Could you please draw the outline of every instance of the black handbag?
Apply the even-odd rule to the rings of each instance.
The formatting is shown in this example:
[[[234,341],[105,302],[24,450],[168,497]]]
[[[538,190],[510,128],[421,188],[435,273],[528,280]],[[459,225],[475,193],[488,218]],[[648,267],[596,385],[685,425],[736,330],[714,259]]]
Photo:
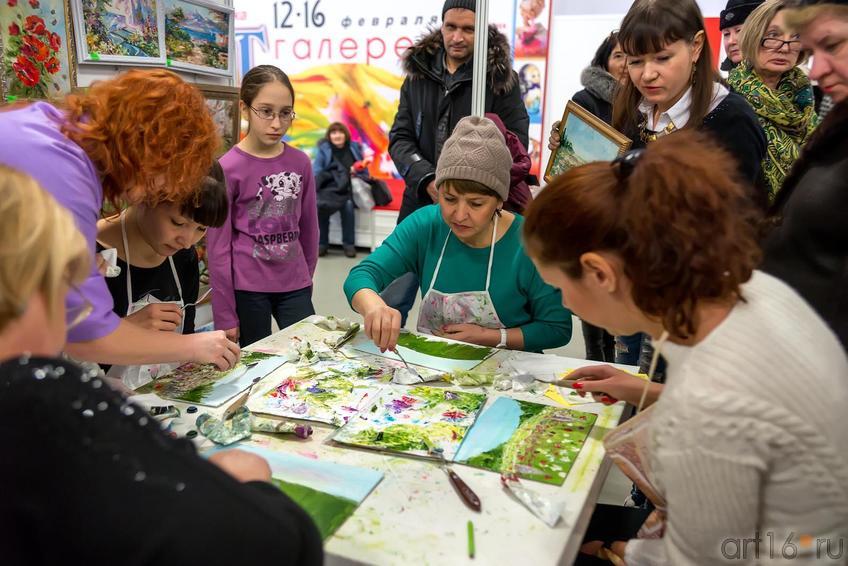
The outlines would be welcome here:
[[[388,206],[393,200],[393,196],[386,183],[380,179],[367,179],[367,181],[370,186],[374,201],[376,206]]]

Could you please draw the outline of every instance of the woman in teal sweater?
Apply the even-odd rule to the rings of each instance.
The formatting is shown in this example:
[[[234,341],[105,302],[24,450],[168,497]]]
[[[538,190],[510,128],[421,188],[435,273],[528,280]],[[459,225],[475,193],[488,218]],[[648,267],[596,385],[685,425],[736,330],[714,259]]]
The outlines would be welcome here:
[[[439,192],[438,206],[423,207],[401,222],[380,247],[351,271],[344,284],[345,293],[352,307],[365,318],[365,333],[383,350],[394,350],[400,330],[401,314],[385,303],[379,294],[390,282],[407,272],[415,273],[421,282],[422,304],[417,325],[418,331],[487,346],[533,351],[559,347],[569,342],[571,335],[571,313],[563,307],[560,292],[543,282],[524,250],[520,238],[522,217],[502,210],[509,191],[511,157],[502,137],[493,122],[480,116],[462,119],[443,147],[437,166],[436,182]]]

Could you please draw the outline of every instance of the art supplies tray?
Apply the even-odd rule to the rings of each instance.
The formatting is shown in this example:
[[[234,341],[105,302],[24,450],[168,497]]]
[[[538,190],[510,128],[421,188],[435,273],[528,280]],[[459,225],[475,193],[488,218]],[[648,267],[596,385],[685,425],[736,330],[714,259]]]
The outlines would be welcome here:
[[[237,395],[247,390],[256,380],[264,377],[287,362],[287,358],[264,353],[244,351],[235,367],[226,371],[221,371],[213,364],[186,363],[168,374],[145,385],[136,390],[136,394],[154,393],[164,398],[213,407],[219,407]]]
[[[329,438],[340,444],[393,452],[432,459],[430,452],[434,448],[442,448],[445,460],[452,461],[468,430],[474,422],[486,401],[486,395],[425,386],[408,387],[396,386],[386,386],[378,393],[375,401],[336,432]]]

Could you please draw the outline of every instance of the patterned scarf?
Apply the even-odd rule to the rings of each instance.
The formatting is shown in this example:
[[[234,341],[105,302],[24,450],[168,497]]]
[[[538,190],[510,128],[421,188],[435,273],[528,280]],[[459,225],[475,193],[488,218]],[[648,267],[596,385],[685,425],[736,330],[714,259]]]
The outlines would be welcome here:
[[[765,84],[749,62],[745,61],[730,72],[728,82],[734,90],[745,98],[755,111],[767,137],[767,153],[762,165],[769,187],[769,198],[772,202],[794,162],[799,158],[801,149],[818,123],[814,107],[814,100],[810,80],[800,68],[794,67],[783,75],[774,90]]]

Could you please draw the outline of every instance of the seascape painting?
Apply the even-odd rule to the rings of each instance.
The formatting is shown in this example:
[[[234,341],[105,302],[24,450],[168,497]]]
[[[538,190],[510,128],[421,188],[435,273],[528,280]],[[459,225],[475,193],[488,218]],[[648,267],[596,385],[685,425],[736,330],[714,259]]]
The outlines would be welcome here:
[[[73,0],[78,55],[81,62],[141,65],[161,65],[165,63],[164,23],[164,14],[159,0]]]
[[[233,12],[230,8],[197,0],[163,0],[165,8],[165,39],[167,52],[168,66],[206,74],[231,75],[234,31]]]

